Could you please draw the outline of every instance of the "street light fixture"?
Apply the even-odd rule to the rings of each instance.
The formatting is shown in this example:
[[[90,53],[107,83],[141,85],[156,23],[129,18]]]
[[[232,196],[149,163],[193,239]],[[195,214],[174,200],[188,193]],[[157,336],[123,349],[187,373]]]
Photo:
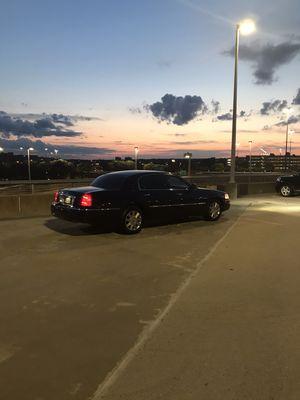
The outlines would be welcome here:
[[[139,169],[138,168],[138,157],[139,147],[135,146],[137,147],[134,147],[134,151],[135,163],[135,170]]]
[[[0,147],[0,152],[4,152],[4,148]]]
[[[256,26],[254,21],[250,19],[245,19],[239,23],[239,29],[241,34],[244,35],[248,35],[254,33],[256,30]]]
[[[239,43],[239,39],[240,33],[243,35],[248,35],[254,32],[256,29],[254,21],[250,20],[251,19],[247,19],[242,21],[236,25],[235,38],[235,47],[234,54],[235,58],[234,73],[234,82],[233,103],[233,107],[232,130],[231,153],[231,162],[230,179],[229,183],[235,184],[235,170],[236,164],[235,160],[236,156],[236,139],[237,117],[237,95],[238,73],[238,63]]]
[[[191,174],[191,165],[192,153],[188,152],[184,154],[184,158],[188,159],[188,175],[190,178]]]

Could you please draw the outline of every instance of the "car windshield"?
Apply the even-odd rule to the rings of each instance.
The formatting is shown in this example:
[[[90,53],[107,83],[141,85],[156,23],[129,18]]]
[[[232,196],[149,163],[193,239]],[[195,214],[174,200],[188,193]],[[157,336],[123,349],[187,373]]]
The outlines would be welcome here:
[[[123,186],[126,179],[126,176],[118,174],[104,174],[95,179],[92,183],[92,187],[93,186],[100,188],[112,190],[121,190]]]

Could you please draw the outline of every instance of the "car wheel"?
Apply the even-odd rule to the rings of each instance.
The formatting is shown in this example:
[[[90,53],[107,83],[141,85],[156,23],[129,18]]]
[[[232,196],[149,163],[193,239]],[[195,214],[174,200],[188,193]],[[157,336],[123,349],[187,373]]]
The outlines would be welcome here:
[[[121,229],[124,233],[129,234],[135,234],[141,231],[143,224],[143,216],[141,210],[137,207],[129,207],[123,214],[121,222]]]
[[[206,219],[211,221],[215,221],[219,219],[222,213],[220,203],[217,201],[211,201],[208,205],[206,215]]]
[[[291,188],[289,187],[291,186],[285,185],[280,188],[280,192],[283,197],[287,197],[291,196],[293,192]]]

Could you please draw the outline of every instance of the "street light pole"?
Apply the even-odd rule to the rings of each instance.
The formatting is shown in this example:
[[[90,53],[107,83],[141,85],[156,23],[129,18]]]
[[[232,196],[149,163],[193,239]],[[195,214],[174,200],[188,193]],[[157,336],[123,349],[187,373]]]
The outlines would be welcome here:
[[[33,187],[31,180],[31,171],[30,156],[30,151],[31,151],[35,150],[31,147],[27,149],[27,153],[28,165],[28,174],[29,182],[31,186],[31,190],[33,193]]]
[[[289,166],[290,170],[292,166],[292,135],[294,132],[293,130],[289,130]]]
[[[238,69],[239,47],[239,43],[240,33],[243,35],[248,35],[254,32],[256,30],[254,21],[248,19],[241,22],[236,25],[235,34],[235,39],[234,56],[235,60],[234,67],[234,79],[233,102],[232,129],[231,154],[231,159],[230,178],[229,183],[235,185],[236,181],[235,182],[236,160],[236,146],[237,124],[237,106],[238,84]]]
[[[235,40],[235,47],[234,54],[235,58],[234,73],[234,80],[233,103],[233,107],[232,126],[232,130],[231,153],[231,160],[230,179],[229,183],[235,183],[235,177],[236,155],[236,139],[237,117],[237,96],[238,74],[238,63],[239,41],[239,37],[240,25],[238,24],[236,25]]]
[[[287,156],[288,142],[289,128],[289,124],[287,121],[286,130],[286,138],[285,153],[285,172],[287,169]]]
[[[139,169],[138,168],[138,153],[139,149],[138,147],[134,147],[135,163],[135,170]]]
[[[191,165],[192,153],[188,152],[184,154],[184,158],[188,159],[188,177],[191,177]]]
[[[29,182],[31,185],[31,173],[30,158],[30,148],[27,149],[28,166],[28,174]]]
[[[249,181],[251,180],[252,168],[252,145],[253,141],[251,139],[249,142],[250,153],[249,156]]]

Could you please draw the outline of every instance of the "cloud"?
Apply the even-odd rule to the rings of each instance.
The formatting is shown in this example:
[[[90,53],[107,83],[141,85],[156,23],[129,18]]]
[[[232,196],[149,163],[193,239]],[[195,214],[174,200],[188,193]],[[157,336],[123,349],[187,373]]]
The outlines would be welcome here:
[[[286,126],[288,124],[296,124],[300,122],[300,115],[294,116],[295,115],[291,116],[290,116],[287,121],[280,121],[280,122],[275,124],[274,126],[279,126],[277,127]]]
[[[173,62],[170,60],[164,59],[162,59],[158,61],[157,64],[160,68],[169,68],[172,66]]]
[[[254,70],[253,74],[255,79],[255,83],[259,85],[269,85],[276,81],[275,73],[281,66],[290,62],[300,53],[300,43],[295,43],[291,41],[288,41],[277,44],[270,44],[272,43],[262,44],[256,41],[249,45],[240,45],[239,56],[241,60],[249,61],[252,65]],[[224,54],[234,56],[234,49],[224,52]]]
[[[98,117],[93,116],[73,115],[67,115],[59,113],[60,114],[52,113],[11,113],[10,116],[14,118],[25,119],[31,121],[33,121],[37,119],[45,119],[43,118],[49,119],[53,122],[69,126],[71,126],[79,121],[87,121],[98,120],[103,121],[103,119]]]
[[[267,131],[265,130],[269,130],[273,127],[269,125],[263,125],[265,126],[261,129]]]
[[[219,120],[220,121],[230,121],[233,119],[232,110],[230,110],[230,112],[224,114],[218,115],[216,120],[213,121],[215,122]],[[247,120],[252,114],[252,109],[251,111],[247,113],[246,111],[242,110],[241,110],[239,114],[238,113],[237,118],[244,118],[244,120]]]
[[[135,114],[140,114],[142,113],[142,109],[139,107],[129,107],[129,109],[128,109],[130,113]]]
[[[231,118],[233,118],[231,113],[227,112],[229,113],[227,113],[217,116],[217,119],[221,121],[228,121],[233,119]]]
[[[8,139],[0,138],[0,142],[1,146],[7,151],[16,152],[20,152],[20,147],[23,147],[25,149],[29,147],[34,147],[36,154],[40,153],[45,156],[45,147],[50,151],[54,151],[54,149],[57,149],[60,155],[67,158],[86,157],[90,156],[94,157],[98,157],[102,155],[109,155],[115,152],[115,150],[107,148],[102,148],[85,146],[65,145],[55,145],[39,140],[35,141],[27,138],[18,138],[14,140]]]
[[[241,133],[256,133],[260,132],[258,130],[244,129],[238,129],[238,132]],[[232,133],[232,130],[222,130],[219,132],[226,133]]]
[[[47,118],[50,118],[53,122],[61,124],[68,126],[73,126],[74,124],[71,117],[67,115],[59,114],[52,114]]]
[[[296,105],[300,105],[300,88],[299,88],[297,93],[294,99],[293,100],[292,104]]]
[[[218,101],[213,100],[211,101],[212,109],[212,113],[214,114],[218,114],[220,111],[220,102]]]
[[[273,100],[275,101],[265,102],[264,102],[261,109],[260,110],[260,114],[263,115],[268,115],[271,113],[282,112],[286,107],[287,109],[287,101],[285,100]]]
[[[17,117],[14,117],[3,111],[0,111],[0,133],[4,137],[10,137],[11,135],[18,136],[33,136],[39,138],[47,136],[51,136],[70,137],[80,136],[82,133],[74,130],[64,129],[59,126],[55,125],[52,118],[45,118],[37,119],[33,122],[26,119],[22,119]]]
[[[200,96],[195,96],[187,95],[183,97],[181,96],[175,96],[171,94],[167,94],[162,97],[160,102],[156,102],[150,105],[146,106],[146,109],[151,112],[154,117],[160,121],[165,121],[177,125],[183,125],[188,123],[197,117],[198,115],[207,111],[207,107],[206,105]]]
[[[208,144],[217,143],[216,141],[212,140],[195,140],[193,141],[174,141],[170,142],[170,144],[183,145],[187,145],[204,144]]]

